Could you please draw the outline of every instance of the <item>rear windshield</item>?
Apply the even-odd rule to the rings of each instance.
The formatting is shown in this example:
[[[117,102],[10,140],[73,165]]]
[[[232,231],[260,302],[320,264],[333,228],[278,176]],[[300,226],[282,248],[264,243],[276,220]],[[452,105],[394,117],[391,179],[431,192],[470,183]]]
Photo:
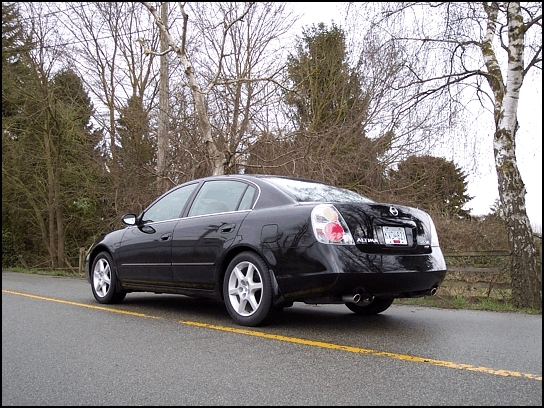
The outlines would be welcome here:
[[[347,202],[370,203],[374,201],[355,192],[345,189],[329,185],[311,181],[274,177],[270,177],[266,179],[275,185],[299,202]]]

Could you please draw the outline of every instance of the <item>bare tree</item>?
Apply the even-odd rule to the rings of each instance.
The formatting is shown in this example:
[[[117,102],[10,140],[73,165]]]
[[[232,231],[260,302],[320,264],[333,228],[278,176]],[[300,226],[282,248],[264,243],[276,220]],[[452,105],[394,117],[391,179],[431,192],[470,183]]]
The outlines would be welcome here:
[[[145,55],[138,41],[143,31],[149,35],[147,42],[151,47],[159,44],[159,34],[152,21],[143,10],[141,3],[73,2],[71,3],[45,3],[49,8],[49,14],[55,17],[59,27],[58,34],[64,38],[65,46],[58,49],[63,50],[66,63],[71,65],[85,82],[86,87],[92,96],[96,112],[93,119],[105,135],[101,143],[101,147],[110,178],[108,196],[103,198],[110,204],[111,211],[107,218],[117,220],[120,213],[130,211],[149,203],[151,194],[155,195],[157,190],[150,188],[139,190],[138,195],[134,194],[135,186],[147,179],[148,174],[162,180],[155,158],[144,162],[140,157],[130,157],[130,152],[137,151],[123,144],[130,140],[126,133],[126,106],[142,108],[143,112],[134,112],[133,115],[148,117],[150,121],[156,120],[156,111],[158,88],[158,59],[151,55]],[[157,139],[156,127],[150,127],[149,138]],[[118,121],[125,116],[123,125]],[[124,135],[120,134],[119,129],[123,129]],[[150,144],[158,145],[152,140]]]
[[[542,308],[541,283],[538,278],[537,255],[525,206],[526,189],[518,169],[515,149],[517,131],[519,127],[517,113],[520,90],[529,71],[533,69],[541,71],[542,57],[542,3],[471,3],[384,3],[380,11],[373,15],[373,31],[389,34],[389,41],[401,45],[405,51],[412,54],[412,59],[407,61],[405,69],[412,74],[410,80],[401,86],[405,88],[422,87],[415,97],[402,102],[398,109],[416,109],[420,102],[437,98],[448,99],[451,107],[464,107],[467,102],[467,91],[472,89],[472,97],[476,96],[483,106],[493,112],[495,123],[493,146],[500,198],[503,208],[512,257],[511,273],[512,281],[512,299],[516,307]],[[358,16],[368,20],[371,10],[360,8]]]
[[[142,31],[148,32],[154,25],[141,16],[139,3],[107,2],[85,2],[81,3],[72,2],[50,4],[52,14],[56,16],[58,23],[63,29],[58,32],[66,38],[65,55],[84,80],[96,103],[99,114],[94,118],[109,136],[106,147],[113,157],[118,146],[115,128],[119,110],[130,98],[147,99],[150,106],[157,92],[156,72],[153,59],[143,53],[137,41]],[[153,46],[158,43],[158,35],[152,34],[146,41],[153,41]]]
[[[154,17],[156,23],[167,40],[169,48],[166,52],[175,52],[182,65],[197,115],[200,134],[212,174],[222,174],[236,171],[243,164],[249,149],[256,136],[262,108],[273,97],[277,97],[276,90],[266,86],[278,77],[281,67],[280,53],[270,47],[290,28],[293,21],[288,14],[283,14],[285,5],[281,3],[179,3],[179,13],[182,27],[166,26],[158,10],[151,3],[142,2]],[[188,31],[190,6],[192,11],[192,32]],[[173,33],[176,28],[181,32],[179,41]],[[199,38],[197,43],[191,43],[190,34]],[[161,55],[147,47],[146,53]]]

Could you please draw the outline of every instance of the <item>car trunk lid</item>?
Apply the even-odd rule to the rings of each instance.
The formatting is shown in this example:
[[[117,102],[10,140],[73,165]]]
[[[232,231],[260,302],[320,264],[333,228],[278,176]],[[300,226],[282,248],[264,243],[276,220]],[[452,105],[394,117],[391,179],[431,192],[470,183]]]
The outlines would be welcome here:
[[[430,219],[427,213],[418,209],[405,206],[371,203],[348,203],[344,204],[334,204],[341,214],[350,230],[356,245],[361,251],[373,253],[431,253],[431,230]]]

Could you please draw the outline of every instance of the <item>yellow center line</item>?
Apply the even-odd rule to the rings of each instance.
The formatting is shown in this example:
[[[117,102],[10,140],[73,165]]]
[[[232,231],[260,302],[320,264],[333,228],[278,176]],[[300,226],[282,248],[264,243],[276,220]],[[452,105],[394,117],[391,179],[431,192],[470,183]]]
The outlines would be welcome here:
[[[395,353],[342,345],[293,337],[284,336],[245,329],[222,326],[190,321],[178,320],[173,320],[179,323],[186,325],[263,338],[327,349],[392,358],[394,359],[419,363],[429,364],[442,367],[483,373],[507,377],[517,377],[542,381],[542,374],[539,375],[507,370],[497,370],[486,367],[455,363],[447,361]],[[121,310],[100,306],[85,304],[23,293],[3,289],[1,292],[60,303],[134,316],[161,320],[165,320],[163,317]]]

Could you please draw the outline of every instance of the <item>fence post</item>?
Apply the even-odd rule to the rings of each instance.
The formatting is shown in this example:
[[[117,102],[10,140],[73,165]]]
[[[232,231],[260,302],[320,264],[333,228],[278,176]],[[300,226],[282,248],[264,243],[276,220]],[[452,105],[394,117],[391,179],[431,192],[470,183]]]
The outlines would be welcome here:
[[[540,284],[542,285],[542,234],[540,233],[533,233],[534,243],[537,250],[538,254],[537,260],[538,266],[537,276]]]
[[[86,251],[85,247],[80,247],[79,252],[79,262],[78,271],[80,275],[84,275],[85,271],[84,270],[84,266]]]

